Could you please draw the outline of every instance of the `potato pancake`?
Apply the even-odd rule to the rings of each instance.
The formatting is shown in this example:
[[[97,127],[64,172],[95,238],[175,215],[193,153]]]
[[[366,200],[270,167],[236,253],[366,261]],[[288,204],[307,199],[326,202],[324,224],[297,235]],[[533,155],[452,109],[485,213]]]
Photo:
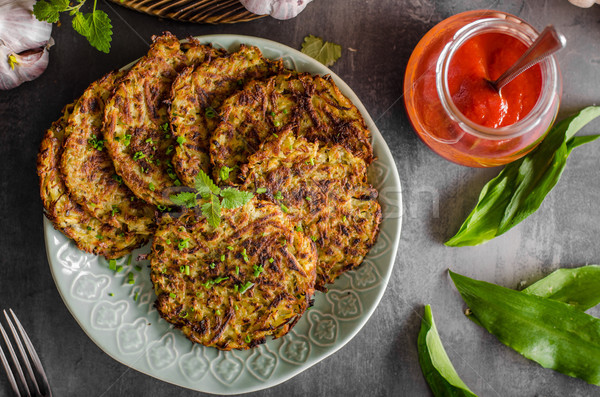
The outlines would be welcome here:
[[[171,105],[169,115],[171,127],[175,138],[182,137],[184,144],[176,146],[172,162],[176,173],[184,185],[192,187],[198,171],[202,170],[210,175],[209,140],[211,131],[218,125],[220,118],[217,111],[223,101],[250,80],[263,78],[283,71],[283,65],[281,61],[272,61],[265,59],[257,47],[241,45],[240,49],[236,52],[193,67],[186,68],[173,83],[171,91]]]
[[[68,120],[60,165],[64,181],[72,199],[78,203],[83,209],[101,221],[114,227],[140,234],[151,234],[156,226],[154,220],[156,208],[137,198],[123,182],[120,176],[116,174],[112,161],[105,148],[102,127],[104,104],[115,86],[115,82],[125,74],[125,72],[114,72],[91,84],[76,103]]]
[[[147,242],[148,237],[126,232],[102,222],[95,218],[70,198],[59,171],[59,164],[67,121],[73,109],[73,104],[65,106],[62,118],[55,122],[47,132],[42,140],[37,160],[37,170],[40,181],[40,191],[47,218],[52,222],[55,228],[73,240],[79,249],[97,255],[102,255],[109,259],[118,258],[127,254]]]
[[[294,231],[288,218],[276,204],[254,198],[244,206],[233,210],[223,209],[220,227],[214,228],[203,218],[190,209],[176,220],[165,214],[155,235],[151,255],[151,278],[158,298],[155,304],[162,317],[182,330],[187,337],[194,342],[224,350],[247,349],[265,342],[267,336],[280,337],[288,332],[312,303],[317,256],[314,243],[302,233]]]
[[[370,133],[358,109],[342,94],[329,76],[321,77],[303,73],[284,73],[262,82],[258,81],[249,83],[243,90],[233,95],[225,101],[218,112],[223,121],[216,127],[211,136],[210,151],[211,160],[215,168],[213,172],[216,179],[223,183],[238,183],[239,167],[247,161],[248,156],[257,151],[261,142],[272,138],[289,126],[296,126],[298,136],[304,136],[311,141],[317,140],[341,145],[369,164],[374,158],[370,141]],[[223,181],[219,174],[222,167],[234,169],[228,181]]]
[[[261,198],[269,200],[281,206],[282,210],[288,214],[296,230],[304,233],[316,243],[318,251],[318,260],[316,288],[326,292],[326,284],[333,282],[339,275],[360,265],[377,238],[381,219],[381,208],[377,200],[378,192],[367,183],[365,162],[340,145],[307,142],[306,138],[296,138],[291,128],[279,133],[279,138],[263,144],[260,150],[251,156],[247,165],[242,166],[242,177],[245,181],[242,189],[254,192]]]
[[[171,161],[176,145],[184,144],[181,139],[177,140],[173,137],[169,127],[167,114],[168,106],[166,102],[170,96],[171,85],[181,70],[187,66],[195,65],[224,54],[224,50],[218,50],[208,45],[202,45],[193,39],[186,43],[180,43],[176,37],[169,33],[155,38],[147,55],[134,65],[119,84],[106,104],[104,118],[104,131],[107,149],[114,163],[117,173],[136,196],[154,205],[168,206],[172,204],[163,189],[181,184],[174,171]]]

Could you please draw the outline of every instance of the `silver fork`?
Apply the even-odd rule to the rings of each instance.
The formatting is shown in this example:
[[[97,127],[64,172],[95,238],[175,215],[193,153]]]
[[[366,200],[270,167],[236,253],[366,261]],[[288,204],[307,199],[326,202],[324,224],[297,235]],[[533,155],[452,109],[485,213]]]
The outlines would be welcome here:
[[[10,383],[13,390],[17,396],[36,396],[51,397],[52,395],[45,372],[38,356],[28,336],[20,322],[12,310],[13,309],[9,309],[15,324],[4,309],[3,312],[21,357],[21,361],[18,359],[12,344],[5,330],[0,322],[0,330],[6,346],[12,359],[12,369],[9,364],[1,345],[0,346],[0,360],[7,374]],[[29,377],[29,384],[25,377],[22,364],[24,364],[25,369]],[[16,378],[20,379],[21,390]],[[29,355],[30,361],[23,346],[24,345]],[[33,394],[30,390],[30,386],[34,387]]]

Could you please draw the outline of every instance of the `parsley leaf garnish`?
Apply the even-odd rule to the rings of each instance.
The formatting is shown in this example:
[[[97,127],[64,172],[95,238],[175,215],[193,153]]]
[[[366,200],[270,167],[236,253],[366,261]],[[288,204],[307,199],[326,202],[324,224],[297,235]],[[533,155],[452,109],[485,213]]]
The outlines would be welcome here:
[[[176,205],[181,206],[185,206],[188,208],[192,208],[197,206],[197,201],[196,194],[198,193],[192,192],[183,192],[176,195],[171,195],[170,198],[172,202]]]
[[[74,30],[86,38],[91,45],[102,52],[108,53],[110,49],[110,43],[112,39],[112,28],[110,19],[104,11],[96,9],[97,0],[94,1],[92,12],[83,14],[80,10],[86,0],[78,0],[75,5],[71,6],[69,0],[40,0],[33,6],[33,14],[38,20],[53,23],[59,22],[60,12],[69,12],[73,17],[72,22],[72,26]]]
[[[326,66],[332,66],[341,56],[342,47],[340,45],[329,42],[324,42],[322,38],[311,35],[305,37],[302,46],[301,52],[317,60]]]
[[[221,204],[224,208],[231,209],[237,208],[242,206],[246,204],[254,195],[250,192],[237,190],[237,189],[229,187],[222,190],[220,194],[223,199]]]
[[[207,198],[211,193],[217,195],[221,194],[221,190],[204,171],[200,170],[196,177],[194,187],[202,197]]]
[[[217,196],[215,195],[211,195],[209,201],[201,206],[202,213],[206,218],[210,225],[214,227],[218,227],[220,223],[221,211],[221,205]]]
[[[232,187],[220,189],[204,171],[200,170],[195,180],[195,192],[189,191],[170,196],[171,201],[176,205],[183,206],[189,208],[198,207],[199,196],[205,201],[200,207],[203,216],[205,216],[209,224],[215,228],[220,225],[221,211],[222,208],[233,209],[243,206],[255,196],[250,192],[240,191]]]

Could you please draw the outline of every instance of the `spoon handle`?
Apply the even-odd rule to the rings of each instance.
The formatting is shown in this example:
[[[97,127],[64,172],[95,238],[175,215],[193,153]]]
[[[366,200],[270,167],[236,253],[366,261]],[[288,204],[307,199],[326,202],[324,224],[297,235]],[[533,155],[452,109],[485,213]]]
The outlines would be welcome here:
[[[512,66],[497,79],[492,84],[498,91],[520,74],[555,52],[563,48],[566,44],[566,39],[562,34],[558,33],[552,25],[548,25],[541,33],[535,41],[516,63]]]

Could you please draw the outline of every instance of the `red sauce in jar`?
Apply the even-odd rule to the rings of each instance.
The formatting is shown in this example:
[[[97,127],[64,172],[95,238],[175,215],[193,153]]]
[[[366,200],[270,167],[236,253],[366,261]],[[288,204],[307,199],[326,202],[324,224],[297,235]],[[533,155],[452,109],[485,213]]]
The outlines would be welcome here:
[[[551,57],[523,73],[504,87],[499,94],[488,85],[485,79],[494,80],[507,70],[526,50],[537,37],[534,29],[524,21],[512,15],[492,10],[473,10],[452,16],[439,23],[423,37],[413,51],[406,68],[404,84],[404,100],[408,116],[415,131],[424,143],[441,156],[455,163],[475,167],[490,167],[508,163],[524,156],[536,147],[543,139],[557,114],[562,90],[560,71],[555,59]]]
[[[461,112],[472,121],[480,125],[492,128],[496,128],[514,124],[528,114],[537,102],[541,90],[542,80],[539,65],[534,66],[521,74],[501,89],[500,93],[496,92],[486,80],[494,81],[517,61],[527,48],[521,41],[514,37],[500,33],[485,33],[473,37],[468,40],[457,50],[449,65],[448,84],[453,101]]]

